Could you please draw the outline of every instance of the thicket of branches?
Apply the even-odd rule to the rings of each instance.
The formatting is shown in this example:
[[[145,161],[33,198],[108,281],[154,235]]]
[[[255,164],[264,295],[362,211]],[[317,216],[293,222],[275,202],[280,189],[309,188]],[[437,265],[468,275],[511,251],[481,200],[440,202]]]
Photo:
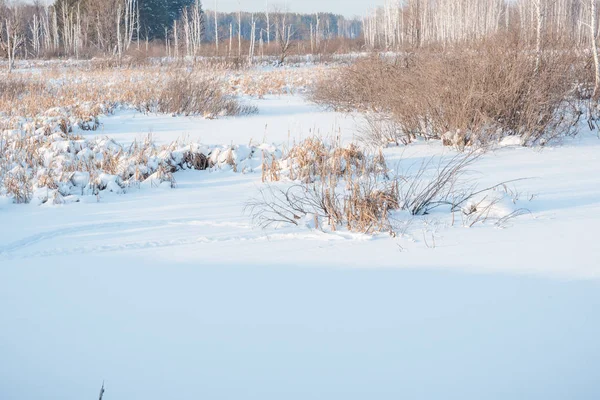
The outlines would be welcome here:
[[[375,57],[360,61],[316,85],[313,100],[339,109],[373,111],[366,124],[366,138],[377,144],[410,142],[416,137],[442,139],[447,144],[463,148],[470,145],[484,145],[508,135],[519,136],[526,145],[544,143],[549,139],[576,132],[580,116],[585,112],[592,127],[598,119],[596,103],[600,96],[600,58],[598,54],[598,0],[410,0],[400,3],[391,1],[363,20],[365,44],[372,49],[397,51],[395,56]]]
[[[475,46],[457,48],[445,51],[424,50],[391,58],[376,56],[358,61],[353,65],[341,69],[339,73],[325,78],[317,84],[312,94],[313,100],[343,111],[359,110],[368,112],[365,137],[377,146],[392,143],[408,143],[417,138],[444,140],[445,144],[463,148],[469,146],[485,146],[506,136],[519,136],[524,145],[543,144],[554,138],[575,132],[580,118],[591,95],[594,85],[588,58],[569,51],[547,51],[538,59],[517,36],[491,38]]]

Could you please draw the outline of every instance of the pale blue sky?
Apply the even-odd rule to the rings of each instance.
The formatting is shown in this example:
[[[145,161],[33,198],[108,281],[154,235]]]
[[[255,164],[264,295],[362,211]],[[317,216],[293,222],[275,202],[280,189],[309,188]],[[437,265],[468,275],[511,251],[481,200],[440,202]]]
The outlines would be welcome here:
[[[305,13],[324,12],[331,12],[349,17],[365,15],[368,10],[384,4],[385,0],[221,0],[217,0],[219,11],[229,12],[238,10],[254,12],[264,12],[268,1],[269,7],[278,6],[283,8],[286,4],[289,10],[293,12]],[[215,5],[215,0],[201,0],[204,9],[214,9]],[[43,4],[46,2],[51,4],[54,0],[41,0]],[[19,1],[33,3],[34,0],[16,0]]]
[[[274,5],[282,6],[286,3],[290,11],[303,13],[326,12],[331,12],[344,15],[350,17],[357,15],[361,16],[365,14],[367,10],[383,4],[385,0],[286,0],[268,0],[269,6]],[[266,6],[267,0],[218,0],[218,11],[236,11],[241,8],[244,11],[264,11]],[[215,5],[215,0],[201,0],[205,9],[214,9]]]

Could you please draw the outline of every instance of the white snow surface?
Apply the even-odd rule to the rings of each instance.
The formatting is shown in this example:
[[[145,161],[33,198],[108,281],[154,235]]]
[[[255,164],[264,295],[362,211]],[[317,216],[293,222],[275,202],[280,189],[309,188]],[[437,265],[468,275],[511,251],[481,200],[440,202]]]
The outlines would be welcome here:
[[[92,399],[105,381],[105,399],[450,399],[600,399],[600,139],[588,132],[558,145],[539,149],[522,148],[511,141],[486,154],[470,168],[482,187],[524,177],[508,187],[528,213],[511,220],[502,230],[486,223],[466,228],[442,212],[414,219],[398,237],[315,230],[307,226],[258,229],[243,211],[245,203],[262,187],[260,172],[242,174],[229,171],[182,171],[175,173],[176,189],[143,187],[125,194],[108,193],[66,205],[16,205],[0,200],[0,399]],[[250,140],[283,145],[317,134],[353,140],[357,123],[352,117],[319,109],[296,95],[253,100],[260,110],[258,115],[212,120],[121,112],[102,118],[103,128],[86,136],[107,136],[125,144],[151,133],[160,144],[185,136],[208,145],[248,144]],[[455,154],[437,142],[418,142],[406,147],[385,149],[388,164],[408,169],[434,156]],[[511,202],[500,204],[510,212]]]
[[[103,120],[104,124],[102,129],[90,134],[97,135],[107,135],[122,143],[130,143],[137,139],[144,138],[150,133],[157,144],[167,144],[179,138],[184,138],[207,144],[248,144],[251,140],[259,142],[274,142],[287,144],[289,140],[301,140],[314,135],[323,136],[337,135],[341,134],[350,140],[354,135],[354,122],[352,118],[339,113],[327,112],[319,107],[309,104],[298,95],[278,96],[270,95],[261,100],[243,99],[244,103],[258,106],[260,110],[258,114],[241,117],[228,117],[211,120],[196,116],[186,117],[174,117],[162,114],[153,114],[145,115],[135,111],[121,111],[110,117]]]

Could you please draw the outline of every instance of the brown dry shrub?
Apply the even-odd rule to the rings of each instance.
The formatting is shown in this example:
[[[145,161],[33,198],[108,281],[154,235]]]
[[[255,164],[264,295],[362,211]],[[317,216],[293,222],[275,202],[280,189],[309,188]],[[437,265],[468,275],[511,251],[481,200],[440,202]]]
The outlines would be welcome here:
[[[256,108],[242,105],[234,98],[226,94],[222,89],[223,85],[218,78],[190,73],[182,75],[173,75],[168,78],[157,93],[152,93],[153,98],[147,101],[155,103],[156,111],[166,113],[174,113],[186,115],[203,115],[207,117],[215,117],[219,115],[224,115],[228,116],[244,114],[248,114],[256,112]]]
[[[559,135],[570,133],[580,114],[573,104],[577,99],[576,92],[578,79],[582,76],[585,62],[573,52],[548,50],[543,53],[540,65],[536,64],[536,56],[515,37],[495,37],[472,47],[457,47],[439,51],[422,50],[411,54],[404,54],[393,59],[377,56],[359,60],[351,66],[341,69],[337,76],[331,76],[318,82],[311,95],[315,102],[345,111],[358,110],[365,111],[394,124],[392,128],[375,123],[370,124],[376,128],[370,138],[375,142],[410,142],[415,136],[430,139],[443,139],[446,144],[463,148],[468,145],[483,145],[509,135],[519,135],[525,145],[542,143]]]

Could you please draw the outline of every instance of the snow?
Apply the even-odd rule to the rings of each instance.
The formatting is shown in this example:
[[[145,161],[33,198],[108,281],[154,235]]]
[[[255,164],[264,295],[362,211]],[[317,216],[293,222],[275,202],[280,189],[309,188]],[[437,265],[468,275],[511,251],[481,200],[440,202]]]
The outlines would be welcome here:
[[[94,396],[105,379],[107,399],[160,398],[196,399],[202,397],[227,399],[304,398],[463,398],[594,399],[598,394],[599,327],[595,316],[600,305],[596,282],[561,282],[523,277],[420,271],[339,270],[306,266],[232,265],[225,260],[218,265],[205,262],[158,262],[147,252],[135,253],[88,255],[84,266],[68,256],[52,258],[52,266],[32,259],[1,271],[2,316],[0,382],[3,398],[79,399]]]
[[[107,399],[304,399],[308,398],[529,399],[594,399],[600,397],[600,320],[596,317],[600,308],[600,140],[588,132],[556,146],[530,150],[508,141],[473,164],[471,175],[483,187],[526,177],[509,185],[498,210],[507,212],[523,206],[529,211],[497,229],[492,223],[463,227],[459,216],[453,226],[448,212],[413,218],[399,237],[315,230],[305,226],[260,230],[243,211],[245,203],[262,187],[260,172],[184,171],[175,172],[176,188],[148,185],[126,193],[104,191],[100,196],[83,196],[78,204],[13,205],[0,196],[0,399],[78,399],[96,396],[104,379]],[[207,145],[248,145],[251,140],[271,149],[317,134],[353,139],[357,124],[352,117],[320,109],[297,96],[270,97],[251,101],[260,108],[257,115],[212,120],[141,114],[123,110],[101,119],[101,130],[80,132],[87,139],[110,137],[123,146],[150,133],[163,145],[185,136]],[[384,149],[389,164],[406,169],[434,156],[455,154],[436,142],[418,142],[409,146]],[[114,183],[113,175],[99,177],[106,185]],[[83,181],[90,177],[75,175],[73,179]]]
[[[265,99],[257,100],[246,99],[244,103],[259,106],[259,114],[240,117],[228,117],[211,120],[196,116],[188,117],[173,117],[169,115],[153,114],[145,115],[134,111],[120,110],[114,115],[104,119],[102,128],[97,131],[88,131],[83,133],[84,136],[108,136],[122,143],[128,144],[152,134],[152,138],[159,144],[167,144],[180,138],[186,138],[192,141],[210,144],[248,144],[251,140],[261,143],[287,143],[295,139],[298,141],[314,135],[331,136],[341,133],[350,139],[354,136],[355,122],[352,117],[337,113],[328,112],[315,105],[308,103],[300,95],[265,96]]]

